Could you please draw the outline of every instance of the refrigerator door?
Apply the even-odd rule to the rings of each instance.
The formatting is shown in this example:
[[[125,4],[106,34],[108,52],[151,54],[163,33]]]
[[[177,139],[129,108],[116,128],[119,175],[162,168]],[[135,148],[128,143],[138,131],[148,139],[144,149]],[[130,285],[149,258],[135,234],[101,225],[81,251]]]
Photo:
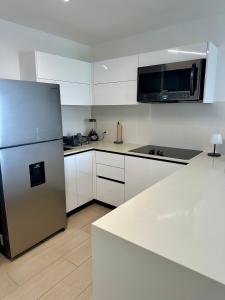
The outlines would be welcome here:
[[[12,80],[0,80],[0,148],[3,148],[13,146],[58,139],[62,138],[62,126],[61,115],[60,94],[58,85],[44,83],[28,82]]]
[[[5,240],[10,246],[8,250],[5,254],[11,257],[14,257],[56,232],[66,227],[66,216],[64,170],[63,152],[62,139],[57,141],[47,142],[13,148],[9,148],[0,150],[0,160],[2,183],[1,191],[3,191],[1,201],[4,205],[5,214],[7,222],[5,226],[7,229]]]

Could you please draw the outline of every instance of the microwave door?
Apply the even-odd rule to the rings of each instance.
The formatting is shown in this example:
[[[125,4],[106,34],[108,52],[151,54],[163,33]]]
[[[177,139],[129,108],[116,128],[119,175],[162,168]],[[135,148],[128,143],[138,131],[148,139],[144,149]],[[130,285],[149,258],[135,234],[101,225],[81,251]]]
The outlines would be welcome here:
[[[163,79],[162,98],[164,94],[165,95],[165,99],[170,101],[189,100],[193,100],[195,93],[197,81],[196,73],[197,75],[197,69],[196,64],[193,64],[193,65],[186,68],[178,69],[166,69],[163,73]]]
[[[205,73],[205,69],[206,59],[198,59],[200,60],[195,60],[179,62],[147,67],[142,67],[138,69],[138,102],[147,102],[151,103],[158,102],[162,103],[181,102],[201,102],[203,98],[204,83]]]
[[[164,67],[163,65],[155,65],[157,66],[144,67],[138,68],[138,93],[139,97],[138,101],[143,102],[149,102],[149,98],[153,102],[158,102],[160,101],[160,97],[159,97],[162,91],[163,87],[163,78],[162,78]]]
[[[197,80],[196,76],[197,68],[195,63],[193,64],[192,65],[192,66],[190,74],[190,96],[194,96],[195,91],[196,87],[196,80]]]

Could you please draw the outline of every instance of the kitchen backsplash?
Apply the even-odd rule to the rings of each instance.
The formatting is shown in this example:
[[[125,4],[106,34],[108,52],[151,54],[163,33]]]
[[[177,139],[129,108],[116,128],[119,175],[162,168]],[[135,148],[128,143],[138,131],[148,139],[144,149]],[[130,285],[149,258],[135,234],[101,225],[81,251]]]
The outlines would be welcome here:
[[[208,150],[213,147],[209,144],[210,133],[220,132],[225,139],[225,103],[204,104],[182,104],[145,104],[134,106],[100,106],[92,107],[92,117],[97,118],[98,132],[108,131],[108,135],[106,135],[105,140],[112,141],[116,139],[116,125],[118,120],[123,123],[123,138],[126,143],[146,144],[155,144],[167,146],[189,148],[204,150]],[[220,150],[225,153],[225,145],[222,145]]]
[[[91,107],[87,106],[62,106],[62,117],[63,131],[63,135],[72,135],[79,132],[83,134],[87,133],[87,131],[89,128],[89,124],[88,120],[91,116]]]

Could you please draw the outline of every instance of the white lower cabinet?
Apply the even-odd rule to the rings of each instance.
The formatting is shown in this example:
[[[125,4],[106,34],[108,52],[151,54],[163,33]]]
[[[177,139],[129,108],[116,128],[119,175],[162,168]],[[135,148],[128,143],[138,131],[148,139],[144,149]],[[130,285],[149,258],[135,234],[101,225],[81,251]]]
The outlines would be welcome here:
[[[126,201],[130,199],[147,188],[151,186],[157,182],[168,176],[182,167],[184,165],[164,161],[160,161],[142,158],[140,158],[129,156],[125,156],[125,183],[126,181],[125,190],[125,199]]]
[[[77,207],[78,207],[77,186],[77,181],[76,162],[75,155],[70,155],[72,156],[65,156],[64,159],[65,182],[66,202],[66,212],[67,212],[71,211]]]
[[[100,164],[97,164],[96,167],[96,172],[98,176],[100,176],[108,178],[115,180],[124,182],[124,169],[123,169],[116,167],[109,166]]]
[[[124,155],[99,151],[97,151],[95,156],[96,160],[96,199],[100,201],[111,205],[116,207],[124,203],[125,198],[124,165]]]
[[[103,202],[117,207],[123,203],[124,203],[124,195],[125,191],[124,186],[126,185],[121,183],[115,182],[110,180],[97,177],[97,188],[96,186],[97,194],[97,198],[98,200]]]
[[[90,150],[90,152],[81,153],[76,155],[77,175],[77,184],[78,202],[78,206],[80,206],[88,202],[93,199],[93,171],[92,158],[93,154]]]
[[[89,151],[64,157],[65,175],[66,199],[66,206],[67,212],[69,212],[80,206],[81,206],[95,198],[96,199],[104,203],[117,207],[152,185],[166,177],[182,167],[184,165],[169,162],[136,157],[98,151]]]
[[[64,156],[65,181],[66,197],[66,211],[69,212],[78,207],[92,200],[93,198],[93,171],[92,156],[93,154],[91,150],[90,152],[81,153],[68,156]]]

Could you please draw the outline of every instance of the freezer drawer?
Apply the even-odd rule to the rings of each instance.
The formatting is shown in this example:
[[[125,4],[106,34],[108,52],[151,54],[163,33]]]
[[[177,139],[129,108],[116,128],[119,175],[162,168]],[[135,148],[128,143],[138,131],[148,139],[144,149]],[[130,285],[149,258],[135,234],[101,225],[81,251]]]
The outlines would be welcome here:
[[[6,244],[8,242],[10,246],[6,254],[11,257],[16,256],[54,233],[66,227],[66,213],[65,196],[64,169],[62,140],[42,143],[20,147],[4,149],[0,150],[0,157],[2,184],[1,190],[3,191],[0,201],[2,205],[7,222],[6,226],[5,238]]]
[[[62,133],[61,110],[59,86],[54,84],[18,81],[14,80],[0,80],[0,148],[26,144],[62,138]]]

